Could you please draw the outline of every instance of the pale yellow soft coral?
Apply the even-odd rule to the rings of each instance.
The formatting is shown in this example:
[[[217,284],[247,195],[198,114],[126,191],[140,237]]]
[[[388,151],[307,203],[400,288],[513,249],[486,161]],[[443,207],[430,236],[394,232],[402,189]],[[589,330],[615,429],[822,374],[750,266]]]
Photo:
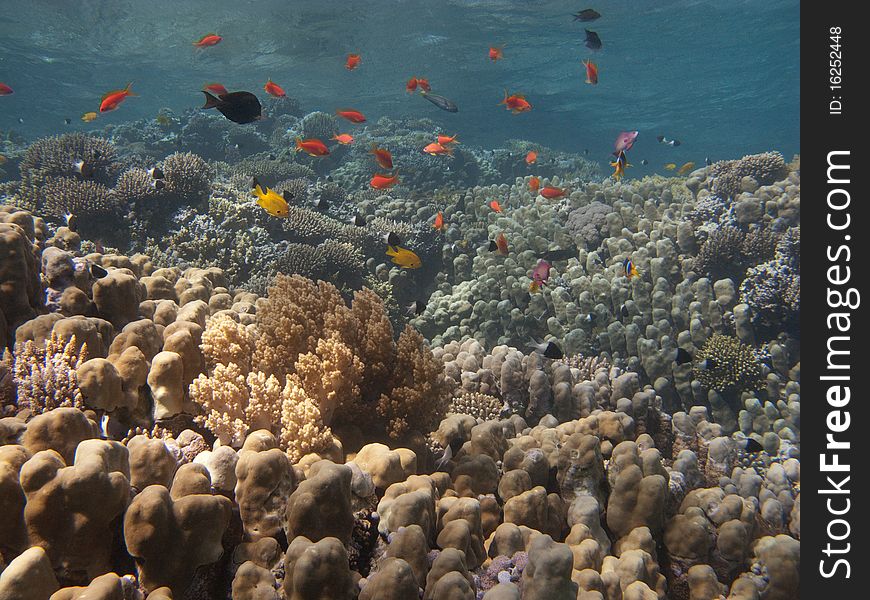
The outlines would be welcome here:
[[[364,366],[359,357],[354,354],[353,350],[341,342],[337,334],[333,333],[329,338],[320,338],[317,343],[316,352],[300,355],[295,366],[302,385],[309,397],[317,399],[323,421],[330,424],[336,408],[342,403],[349,403],[358,400],[360,392],[359,384]]]
[[[246,375],[251,369],[251,363],[257,343],[257,336],[253,329],[242,324],[227,314],[218,314],[210,320],[202,336],[201,349],[208,368],[213,368],[217,365],[235,363]]]
[[[333,445],[333,438],[330,428],[324,425],[317,403],[307,396],[298,379],[292,376],[287,378],[286,385],[282,393],[281,412],[281,429],[279,439],[282,446],[286,451],[292,463],[297,463],[304,455],[314,452],[321,452]]]
[[[201,374],[189,386],[189,397],[204,409],[205,414],[197,417],[197,421],[203,424],[217,436],[223,444],[240,445],[249,429],[245,412],[250,400],[250,392],[244,371],[235,363],[217,364],[208,376]]]

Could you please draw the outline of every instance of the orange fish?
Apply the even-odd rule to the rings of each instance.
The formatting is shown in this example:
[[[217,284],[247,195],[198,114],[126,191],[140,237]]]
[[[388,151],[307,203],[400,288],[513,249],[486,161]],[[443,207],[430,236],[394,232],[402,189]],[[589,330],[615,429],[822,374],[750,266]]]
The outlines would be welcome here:
[[[586,83],[588,84],[597,85],[598,81],[598,67],[593,62],[586,60],[582,61],[586,69]]]
[[[432,155],[452,155],[452,149],[448,147],[445,147],[440,144],[435,142],[429,144],[423,148],[423,152]]]
[[[503,255],[507,255],[509,251],[508,247],[508,243],[504,233],[500,233],[496,239],[496,244],[498,252]]]
[[[334,135],[332,139],[339,142],[341,144],[346,145],[351,144],[354,140],[353,136],[345,133],[343,134]]]
[[[296,151],[302,150],[311,156],[324,156],[329,154],[329,150],[321,140],[313,138],[304,140],[298,137],[296,139]]]
[[[406,86],[406,90],[408,93],[412,93],[417,89],[418,83],[418,79],[415,77],[413,77],[407,82]]]
[[[499,47],[489,47],[489,57],[492,61],[496,61],[503,58],[503,46]]]
[[[286,93],[280,86],[275,84],[270,78],[264,86],[264,90],[269,94],[276,97],[286,97]]]
[[[431,87],[428,81],[428,79],[418,78],[417,79],[417,83],[422,90],[427,92],[431,91]]]
[[[437,231],[442,231],[444,227],[444,221],[443,214],[440,210],[436,215],[434,221],[433,226]]]
[[[527,154],[525,158],[525,162],[529,165],[533,164],[536,162],[538,154],[534,150],[530,150]]]
[[[370,182],[371,187],[377,189],[386,189],[398,183],[398,172],[392,176],[384,174],[376,173],[372,178]]]
[[[490,208],[491,208],[497,213],[501,213],[503,212],[502,208],[500,204],[497,200],[494,200],[489,203]]]
[[[551,199],[558,198],[565,195],[566,191],[560,188],[555,187],[551,186],[546,186],[540,190],[540,194],[546,198]]]
[[[372,144],[370,153],[374,155],[376,161],[383,169],[392,169],[393,165],[392,156],[390,151],[382,148],[378,148],[376,144]]]
[[[446,144],[457,143],[455,144],[461,143],[456,139],[458,135],[456,134],[451,137],[446,135],[438,135],[437,141],[439,145],[445,146]]]
[[[498,104],[505,104],[507,110],[511,110],[513,114],[530,111],[532,107],[530,103],[526,101],[524,95],[518,94],[509,95],[506,89],[505,92],[505,98]]]
[[[131,81],[124,89],[111,91],[102,96],[99,111],[104,112],[115,110],[127,97],[135,95],[130,90],[132,83]]]
[[[194,46],[200,47],[204,47],[213,46],[217,44],[222,41],[222,37],[214,33],[209,33],[201,38],[199,41],[193,43]]]
[[[211,83],[203,86],[203,89],[208,91],[219,97],[228,94],[228,90],[222,84],[216,83]]]
[[[537,176],[532,176],[529,181],[529,189],[532,193],[536,193],[540,187],[540,180]]]
[[[356,124],[366,122],[366,119],[364,115],[358,111],[351,109],[341,109],[336,111],[336,114]]]
[[[0,83],[0,96],[4,96],[13,94],[15,92],[14,91],[11,87],[4,83]]]
[[[360,64],[361,60],[361,56],[358,54],[348,54],[347,57],[345,67],[348,70],[353,70]]]

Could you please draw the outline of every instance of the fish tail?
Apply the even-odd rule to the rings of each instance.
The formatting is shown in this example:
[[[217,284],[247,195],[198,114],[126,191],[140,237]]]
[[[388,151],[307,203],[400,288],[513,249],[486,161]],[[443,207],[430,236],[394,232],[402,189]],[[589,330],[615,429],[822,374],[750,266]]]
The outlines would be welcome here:
[[[392,257],[398,256],[398,250],[394,247],[390,245],[388,245],[388,250],[387,248],[386,254],[389,256],[394,256]]]
[[[206,102],[202,109],[210,109],[215,107],[219,105],[220,101],[219,99],[211,94],[207,90],[202,90],[202,92],[206,97]]]
[[[295,143],[296,145],[296,151],[302,150],[304,149],[302,145],[302,140],[300,137],[296,137]]]

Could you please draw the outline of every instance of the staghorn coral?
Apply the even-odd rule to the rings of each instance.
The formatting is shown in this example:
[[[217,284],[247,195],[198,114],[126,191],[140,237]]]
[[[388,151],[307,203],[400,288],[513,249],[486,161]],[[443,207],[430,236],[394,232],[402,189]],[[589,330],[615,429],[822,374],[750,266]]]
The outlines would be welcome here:
[[[79,349],[74,334],[66,344],[61,337],[52,331],[50,339],[46,340],[44,345],[28,340],[16,355],[14,366],[14,379],[18,392],[18,403],[20,407],[28,407],[34,415],[60,407],[75,407],[84,409],[84,403],[81,392],[78,387],[76,371],[87,359],[87,345],[83,343]]]
[[[704,344],[695,357],[694,375],[706,389],[721,391],[752,391],[761,389],[763,382],[761,365],[753,348],[730,336],[714,333]]]

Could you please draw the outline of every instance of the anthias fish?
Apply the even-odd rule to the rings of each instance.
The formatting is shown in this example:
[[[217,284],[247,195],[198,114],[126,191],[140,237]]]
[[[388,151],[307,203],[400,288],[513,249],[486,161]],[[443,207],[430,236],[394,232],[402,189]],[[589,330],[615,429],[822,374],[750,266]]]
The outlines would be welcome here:
[[[391,176],[389,175],[376,173],[370,181],[370,187],[377,189],[386,189],[395,185],[399,182],[398,173]]]
[[[269,94],[275,97],[280,97],[278,98],[286,97],[286,93],[284,89],[270,79],[269,79],[264,86],[264,90]]]
[[[297,137],[295,142],[296,146],[296,151],[303,151],[310,156],[317,157],[325,156],[329,154],[329,150],[321,140],[314,138],[304,140]]]
[[[540,187],[540,180],[537,176],[532,176],[529,180],[529,184],[528,182],[530,192],[537,193]]]
[[[538,158],[537,152],[533,150],[530,150],[527,154],[525,158],[525,161],[527,165],[529,165],[534,164],[537,160],[537,156]]]
[[[4,83],[0,83],[0,96],[5,96],[10,95],[14,93],[14,90],[8,85]]]
[[[618,135],[614,144],[616,152],[626,151],[631,149],[639,134],[639,131],[624,131]]]
[[[564,189],[552,186],[546,186],[540,190],[540,195],[548,199],[553,199],[561,197],[567,194]]]
[[[418,268],[422,265],[421,258],[412,251],[402,247],[388,246],[386,254],[391,257],[393,263],[403,268],[412,269]]]
[[[379,166],[385,169],[393,169],[393,162],[391,153],[388,149],[380,148],[375,144],[372,144],[370,152],[374,157]]]
[[[247,124],[258,120],[262,118],[262,107],[256,96],[252,93],[244,91],[233,92],[216,97],[207,91],[202,90],[206,97],[206,104],[201,108],[206,109],[215,108],[228,119],[239,124]]]
[[[489,204],[490,208],[497,213],[501,213],[504,211],[503,210],[500,204],[497,200],[492,200]]]
[[[134,95],[130,89],[132,84],[130,81],[124,89],[115,90],[108,92],[102,96],[99,112],[106,112],[114,110],[128,97]]]
[[[524,95],[518,94],[509,95],[506,89],[504,93],[504,99],[498,104],[504,104],[507,110],[511,110],[512,114],[517,114],[530,111],[532,109],[532,105],[526,100]]]
[[[353,70],[358,67],[361,62],[361,56],[358,54],[348,54],[346,59],[345,68],[348,70]]]
[[[443,146],[445,146],[448,144],[458,144],[461,143],[457,140],[458,134],[454,134],[453,136],[449,136],[441,134],[437,135],[437,142]]]
[[[596,64],[588,60],[583,60],[582,62],[585,67],[586,71],[586,84],[598,85],[598,68]]]
[[[223,40],[221,36],[214,33],[209,33],[204,36],[199,40],[193,43],[194,46],[202,48],[216,45]]]
[[[495,61],[505,58],[503,56],[503,46],[500,47],[490,47],[488,55],[490,60]]]
[[[343,145],[347,145],[351,144],[354,140],[353,136],[347,133],[338,134],[334,135],[332,139]]]
[[[441,109],[448,112],[458,112],[458,107],[454,102],[442,96],[430,93],[423,89],[420,94],[429,101]]]
[[[429,144],[423,148],[423,152],[430,155],[452,155],[452,150],[450,147],[446,147],[442,145],[437,142],[434,142]]]
[[[337,115],[351,122],[356,124],[366,122],[366,118],[362,113],[356,110],[352,109],[340,109],[336,111]]]
[[[551,266],[549,262],[543,259],[541,259],[533,270],[531,277],[532,281],[529,287],[529,291],[532,293],[536,293],[540,291],[541,287],[548,281],[550,274]]]
[[[507,256],[509,252],[508,242],[503,232],[497,236],[495,240],[496,248],[499,254]]]
[[[436,215],[433,224],[433,228],[439,231],[442,231],[444,227],[444,221],[443,212],[439,211]]]

